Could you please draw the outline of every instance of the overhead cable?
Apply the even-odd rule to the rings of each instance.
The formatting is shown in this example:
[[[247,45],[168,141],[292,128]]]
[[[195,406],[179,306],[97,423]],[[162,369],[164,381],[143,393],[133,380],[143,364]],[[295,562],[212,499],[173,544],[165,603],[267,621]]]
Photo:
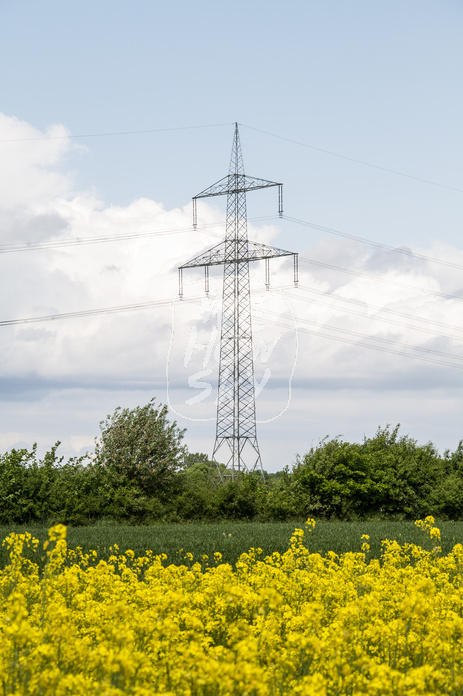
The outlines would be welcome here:
[[[43,136],[24,138],[4,138],[0,139],[1,143],[16,142],[25,142],[70,139],[81,139],[114,136],[122,136],[179,131],[186,130],[203,129],[221,127],[233,125],[233,122],[223,122],[225,123],[204,124],[189,126],[172,127],[121,131],[109,131],[78,134],[68,134],[60,136]],[[399,171],[322,148],[306,143],[245,124],[240,123],[240,125],[251,130],[309,149],[341,159],[389,173],[431,185],[459,192],[463,192],[461,188],[438,182]]]
[[[406,248],[396,247],[357,236],[353,235],[330,228],[318,225],[314,223],[283,215],[283,218],[291,222],[308,227],[346,238],[368,245],[374,246],[382,249],[386,249],[390,251],[416,259],[424,260],[428,262],[436,263],[461,270],[463,270],[463,265],[441,259],[437,259],[430,256],[414,252]]]
[[[401,351],[397,351],[390,348],[380,346],[376,346],[353,339],[335,336],[318,331],[316,334],[310,329],[298,326],[298,331],[309,334],[312,336],[321,337],[340,342],[353,345],[357,347],[363,347],[385,353],[407,357],[412,359],[459,369],[463,369],[463,365],[423,356],[415,355]],[[277,320],[270,320],[270,323],[286,328],[293,328]]]
[[[93,309],[18,319],[0,321],[0,326],[10,326],[85,317],[131,311],[142,310],[151,308],[171,305],[174,300],[170,299],[164,299],[132,304]],[[318,331],[315,335],[313,330],[307,329],[298,324],[310,324],[317,325],[317,323],[301,318],[295,317],[300,331],[321,337],[392,354],[398,355],[433,363],[462,369],[463,365],[424,356],[414,355],[384,347],[361,342],[357,339],[336,336]],[[318,326],[325,326],[325,329],[349,334],[364,340],[377,340],[381,342],[394,343],[415,350],[423,351],[431,355],[445,355],[461,361],[461,356],[448,354],[430,349],[425,349],[407,344],[402,344],[386,339],[377,338],[348,330],[318,324]],[[280,320],[268,319],[270,323],[287,328],[293,328]],[[194,297],[182,300],[182,302],[197,303],[201,301],[203,297]],[[265,310],[261,310],[267,314],[276,315],[276,313]]]
[[[164,230],[130,233],[116,235],[94,236],[56,240],[47,240],[36,242],[23,242],[0,245],[0,254],[56,248],[79,246],[146,238],[196,231],[220,238],[223,236],[208,229],[211,227],[216,227],[218,223],[204,223],[193,230],[192,225],[181,228],[169,228]],[[278,215],[264,216],[249,219],[249,222],[260,222],[278,219]]]
[[[103,308],[45,315],[20,319],[4,320],[0,322],[0,326],[11,326],[23,324],[37,323],[51,321],[55,321],[64,319],[85,317],[92,316],[147,309],[154,307],[168,306],[172,304],[173,299],[166,299],[164,300],[155,300],[146,302],[115,306]],[[203,298],[197,297],[192,297],[181,301],[183,302],[196,303]]]
[[[325,149],[318,147],[287,137],[270,132],[244,124],[240,125],[251,130],[307,148],[313,150],[332,156],[386,172],[431,185],[463,193],[463,189],[406,173],[396,170],[361,160]]]
[[[232,121],[227,123],[222,123],[188,126],[163,128],[139,130],[106,132],[79,134],[69,134],[61,136],[46,136],[26,138],[14,138],[0,139],[0,142],[19,142],[66,139],[75,139],[95,137],[117,136],[141,134],[175,131],[211,128],[225,126],[234,125]]]
[[[421,287],[387,279],[363,272],[345,268],[301,256],[298,259],[304,263],[348,274],[366,278],[373,281],[396,286],[422,293],[453,300],[463,300],[463,297],[459,296],[426,289]]]
[[[67,247],[88,245],[137,239],[168,235],[192,231],[192,226],[181,228],[173,228],[157,231],[153,231],[102,236],[86,237],[57,240],[54,241],[46,240],[42,242],[29,242],[0,245],[0,254],[18,252]],[[211,223],[201,226],[205,228],[216,226],[217,223]],[[214,235],[214,234],[205,229],[198,228],[198,231]]]
[[[439,327],[434,329],[427,327],[417,326],[407,323],[395,321],[394,319],[373,315],[347,307],[339,307],[332,303],[310,298],[309,302],[322,306],[328,307],[332,309],[367,318],[371,321],[377,321],[395,325],[403,328],[426,333],[436,336],[449,338],[458,341],[463,341],[463,336],[456,336],[453,334],[443,333]],[[385,312],[389,312],[420,321],[431,324],[435,324],[441,327],[447,328],[462,332],[463,328],[458,327],[415,317],[384,309]],[[297,288],[323,296],[327,299],[345,300],[339,296],[316,291],[301,285]],[[287,291],[288,296],[297,299],[303,299],[307,301],[307,298],[303,298],[296,293]],[[352,300],[354,304],[362,305],[361,301]],[[366,308],[371,308],[376,306],[366,304]],[[350,298],[346,298],[345,302],[351,302]],[[377,311],[383,311],[382,308],[377,307]]]
[[[451,358],[459,361],[463,361],[463,356],[423,347],[394,340],[368,334],[364,334],[359,332],[339,327],[336,327],[320,322],[313,321],[295,316],[298,327],[302,324],[318,327],[328,330],[357,337],[366,340],[375,341],[389,345],[394,345],[431,355],[441,356],[447,358]],[[279,313],[264,309],[262,313],[277,316]],[[311,332],[313,336],[318,336],[318,333]]]

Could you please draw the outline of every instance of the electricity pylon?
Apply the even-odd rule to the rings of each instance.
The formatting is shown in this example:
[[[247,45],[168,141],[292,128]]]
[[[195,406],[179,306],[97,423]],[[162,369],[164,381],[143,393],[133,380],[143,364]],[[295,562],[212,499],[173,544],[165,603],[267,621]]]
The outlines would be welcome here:
[[[236,122],[228,174],[193,198],[193,227],[197,226],[197,199],[223,195],[227,195],[226,230],[224,241],[179,267],[179,295],[183,297],[183,268],[205,267],[205,291],[209,293],[209,267],[213,265],[223,265],[223,299],[217,409],[216,436],[212,459],[216,465],[218,478],[238,479],[243,472],[258,471],[264,476],[256,431],[256,414],[249,269],[249,261],[265,260],[265,286],[269,290],[269,258],[294,256],[294,283],[298,283],[298,254],[248,240],[247,227],[246,192],[271,187],[278,186],[279,216],[283,214],[282,184],[245,175],[238,128]],[[223,461],[220,467],[218,457]]]

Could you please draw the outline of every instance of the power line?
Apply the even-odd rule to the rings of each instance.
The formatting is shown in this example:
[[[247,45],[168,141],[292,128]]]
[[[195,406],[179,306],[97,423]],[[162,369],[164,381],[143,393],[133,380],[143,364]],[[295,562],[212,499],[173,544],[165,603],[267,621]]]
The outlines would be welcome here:
[[[291,222],[308,227],[353,240],[365,244],[392,251],[409,257],[443,265],[461,270],[463,270],[463,265],[458,264],[441,259],[437,259],[433,257],[402,248],[389,245],[346,233],[341,231],[326,227],[321,226],[310,222],[283,215],[283,218]]]
[[[359,271],[348,269],[331,264],[326,263],[305,257],[299,257],[299,260],[304,263],[348,274],[366,278],[373,281],[396,286],[423,293],[447,299],[463,301],[463,297],[455,295],[438,292],[400,282],[401,281],[395,281]]]
[[[184,228],[173,228],[160,231],[155,231],[125,234],[67,239],[53,241],[31,242],[9,244],[0,246],[0,254],[47,249],[87,245],[134,239],[162,236],[190,231],[193,227],[189,226]]]
[[[463,189],[412,175],[368,162],[321,148],[290,138],[260,129],[244,124],[239,124],[244,127],[270,136],[279,139],[313,150],[358,164],[390,173],[406,178],[414,180],[431,185],[463,193]]]
[[[340,308],[333,304],[310,298],[310,302],[335,309],[339,309],[343,312],[347,312],[353,314],[364,317],[373,321],[378,321],[393,324],[400,327],[456,340],[463,340],[463,336],[458,336],[442,333],[442,330],[422,327],[396,321],[383,317],[374,316],[352,309],[344,307]],[[463,328],[414,316],[380,307],[373,305],[366,305],[367,307],[394,314],[433,325],[462,332]],[[299,288],[305,291],[323,296],[329,299],[333,296],[333,299],[355,304],[362,306],[364,304],[360,301],[348,298],[343,298],[337,295],[332,295],[303,286],[299,285]],[[298,297],[296,293],[287,292],[288,295],[297,299],[307,299]]]
[[[182,228],[171,228],[165,230],[102,236],[88,237],[50,241],[8,244],[0,246],[0,254],[18,252],[65,247],[89,245],[94,244],[145,238],[188,232],[192,231],[192,225]],[[220,236],[199,228],[198,231],[217,236]],[[209,223],[202,226],[203,227],[216,226],[217,223]]]
[[[183,228],[171,228],[163,230],[123,234],[76,238],[51,241],[49,239],[42,242],[24,242],[0,245],[0,254],[27,251],[96,244],[162,236],[167,236],[173,234],[197,231],[216,237],[221,238],[221,235],[204,228],[216,227],[218,223],[205,223],[194,230],[191,225]],[[249,219],[253,222],[259,222],[277,219],[277,216],[266,216]]]
[[[88,245],[162,236],[192,231],[192,226],[181,228],[171,228],[163,230],[113,235],[98,236],[39,242],[25,242],[0,245],[0,254],[65,247]],[[367,278],[380,282],[389,284],[448,299],[463,299],[455,295],[437,292],[403,283],[386,279],[359,271],[344,268],[305,257],[299,257],[302,262],[340,272]],[[336,234],[372,245],[385,248],[414,257],[421,258],[433,262],[454,267],[463,270],[462,266],[424,255],[418,255],[411,252],[361,238],[329,228],[287,216],[283,216],[286,220]],[[215,227],[217,223],[204,223],[195,230],[221,239],[221,235],[205,228]],[[249,219],[250,222],[259,222],[277,219],[277,216],[263,216]]]
[[[26,138],[22,138],[0,139],[0,142],[23,142],[49,140],[68,139],[74,139],[96,137],[116,136],[127,135],[143,134],[163,132],[209,128],[233,125],[231,121],[230,123],[224,123],[189,126],[151,129],[126,131],[92,133],[57,136],[46,136]]]
[[[172,305],[173,299],[165,299],[132,304],[85,310],[18,319],[0,321],[0,326],[11,326],[93,316],[140,310]],[[413,355],[390,348],[363,343],[353,339],[337,336],[317,331],[317,333],[298,325],[298,330],[309,334],[313,336],[322,337],[353,345],[433,363],[462,369],[463,365],[460,365],[430,357]],[[345,329],[327,326],[326,329],[355,336],[363,340],[375,340],[381,342],[399,345],[410,349],[428,353],[428,354],[448,356],[461,361],[462,357],[433,350],[396,342],[389,339],[377,338]],[[294,317],[298,323],[310,325],[321,326],[325,325],[298,317]],[[194,297],[186,299],[182,299],[182,303],[197,303],[201,301],[202,297]],[[292,328],[281,321],[269,319],[268,322],[286,328]],[[265,314],[277,315],[268,310],[260,310]]]
[[[6,320],[0,321],[0,326],[11,326],[23,324],[37,323],[51,321],[73,318],[77,318],[115,313],[148,309],[154,307],[158,307],[171,305],[173,301],[172,299],[164,300],[156,300],[140,303],[128,304],[96,309],[85,310],[70,312],[18,319]],[[183,300],[182,302],[195,303],[201,300],[200,296]]]
[[[395,320],[379,317],[372,317],[365,313],[348,308],[342,308],[341,312],[345,312],[366,318],[372,321],[377,321],[398,326],[404,329],[409,329],[436,336],[448,338],[454,340],[461,341],[463,337],[458,337],[429,329],[422,327],[418,327],[394,321]],[[340,309],[330,304],[326,303],[319,300],[311,300],[312,303],[334,309]]]
[[[172,300],[154,300],[149,302],[114,306],[113,307],[85,310],[18,319],[0,321],[0,326],[9,326],[30,323],[34,323],[64,319],[106,314],[152,308],[158,306],[166,306],[172,303]],[[350,309],[342,308],[342,311],[358,315],[374,321],[381,321],[394,324],[404,328],[408,328],[431,334],[458,340],[460,338],[453,336],[421,327],[416,327],[384,318],[378,317],[372,317],[365,313]],[[337,310],[336,306],[316,300],[311,300],[313,303],[332,308]],[[314,292],[318,294],[324,294],[313,290],[304,286],[300,286],[300,289],[310,292]],[[303,299],[295,293],[286,292],[287,295],[296,299]],[[186,300],[181,300],[187,302],[197,302],[202,298],[196,297]],[[347,301],[350,299],[337,297],[334,299],[341,299]],[[446,325],[442,325],[451,328],[459,328]],[[304,319],[298,319],[301,321],[309,321]]]
[[[125,311],[130,311],[158,306],[167,305],[173,300],[165,300],[163,301],[151,301],[144,303],[114,306],[113,307],[79,311],[33,317],[21,319],[6,320],[0,321],[0,326],[7,326],[48,321],[53,321],[68,318],[75,318],[96,315],[100,315]],[[342,311],[361,316],[374,321],[380,321],[422,332],[449,338],[455,340],[460,340],[458,337],[422,327],[407,324],[380,317],[372,317],[371,315],[351,309],[346,308],[342,308]],[[426,323],[433,323],[446,328],[462,330],[458,327],[415,317],[413,318]],[[312,299],[311,302],[334,309],[337,309],[335,305]],[[342,298],[336,295],[333,299],[362,304],[361,302],[347,298]],[[325,293],[313,290],[305,286],[300,286],[301,289],[312,293],[324,295]],[[378,310],[401,315],[402,314],[395,311],[377,307]],[[286,293],[297,299],[303,299],[295,293]],[[190,301],[198,301],[198,297]],[[403,314],[407,318],[412,316]]]
[[[110,131],[94,133],[76,134],[70,134],[59,136],[42,136],[27,138],[6,138],[0,139],[0,143],[17,142],[26,142],[67,139],[78,139],[145,134],[221,127],[233,125],[233,122],[223,122],[225,123],[205,124],[188,126],[122,131]],[[331,156],[349,161],[366,166],[431,185],[463,193],[463,189],[406,173],[352,157],[306,143],[245,124],[239,124],[244,127],[257,132],[298,145],[302,147],[323,153]]]
[[[445,352],[434,349],[421,347],[395,340],[370,335],[351,330],[333,326],[322,323],[300,318],[296,316],[295,319],[299,323],[325,328],[323,329],[354,336],[364,339],[375,341],[390,345],[395,345],[432,355],[440,356],[448,358],[452,358],[459,361],[463,361],[463,356]],[[279,313],[264,309],[263,312],[277,316]]]
[[[21,249],[0,247],[0,252],[29,250],[35,248],[45,248],[57,246],[65,246],[124,240],[134,238],[165,235],[180,232],[188,231],[192,228],[177,228],[164,231],[118,235],[71,240],[46,244],[42,246],[27,246]],[[146,304],[129,305],[104,309],[86,310],[82,312],[68,313],[16,320],[0,321],[0,326],[60,319],[75,316],[89,316],[93,314],[102,314],[120,311],[127,311],[155,306],[156,302],[150,302]],[[362,276],[381,282],[400,286],[448,299],[462,300],[463,298],[456,296],[437,292],[381,278],[360,272],[331,265],[302,257],[302,261],[308,263],[355,275]],[[342,311],[346,311],[366,318],[393,324],[401,327],[459,340],[455,336],[417,326],[394,321],[386,318],[372,316],[364,312],[343,308]],[[418,317],[379,306],[366,303],[368,307],[383,312],[457,331],[463,330],[459,327]],[[300,286],[301,289],[313,294],[317,294],[338,301],[360,305],[365,305],[362,301],[351,298],[344,298],[331,293],[327,297],[327,293],[304,286]],[[311,299],[314,303],[336,309],[335,305]],[[207,230],[200,230],[207,234],[220,237],[220,235]],[[302,299],[294,293],[290,293],[293,298]],[[254,220],[270,219],[275,216],[270,216],[266,218],[257,218]],[[214,226],[215,222],[209,225]]]
[[[353,345],[357,347],[364,347],[369,349],[413,359],[455,368],[459,369],[463,369],[463,365],[460,365],[453,363],[428,357],[415,355],[401,351],[397,351],[392,349],[360,342],[357,340],[332,335],[321,332],[317,332],[316,334],[310,329],[298,326],[298,331],[309,334],[312,336],[321,337],[336,341]],[[292,328],[280,321],[270,320],[270,323],[286,328]]]

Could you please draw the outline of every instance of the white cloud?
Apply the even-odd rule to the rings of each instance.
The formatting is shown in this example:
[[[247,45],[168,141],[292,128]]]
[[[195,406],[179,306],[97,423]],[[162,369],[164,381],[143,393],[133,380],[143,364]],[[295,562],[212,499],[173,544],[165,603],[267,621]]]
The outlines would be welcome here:
[[[269,380],[258,400],[258,419],[271,419],[286,406],[296,339],[289,302],[301,328],[292,404],[283,417],[259,429],[268,469],[279,468],[285,450],[292,461],[293,449],[329,434],[365,432],[371,433],[370,423],[396,422],[404,412],[412,434],[430,417],[430,403],[443,384],[462,385],[460,370],[358,346],[359,342],[409,354],[413,353],[405,344],[462,356],[461,302],[400,286],[404,283],[436,292],[452,292],[461,287],[461,271],[350,242],[326,239],[302,256],[400,284],[386,284],[372,278],[301,263],[299,290],[289,288],[292,272],[289,261],[272,261],[272,283],[285,286],[285,293],[265,293],[263,267],[252,266],[255,339],[260,347],[255,376]],[[44,135],[28,124],[0,114],[0,137],[2,152],[0,163],[0,245],[16,243],[166,231],[166,235],[99,244],[0,254],[0,320],[175,298],[177,291],[177,266],[218,242],[216,237],[191,230],[191,206],[166,211],[162,204],[143,197],[126,206],[105,205],[93,191],[74,191],[72,177],[65,173],[65,164],[76,152],[63,126],[51,126]],[[98,431],[98,422],[118,405],[129,406],[147,402],[154,394],[164,402],[168,396],[181,415],[210,419],[206,423],[183,421],[195,449],[211,452],[214,431],[218,334],[206,368],[201,349],[185,364],[184,356],[193,325],[204,346],[209,342],[214,321],[204,322],[200,306],[179,303],[169,364],[169,395],[166,391],[165,368],[170,346],[172,307],[0,328],[0,415],[3,424],[0,448],[40,443],[42,450],[61,438],[68,454],[89,446]],[[186,388],[190,377],[203,369],[212,369],[212,387],[203,403],[185,404],[200,392]],[[223,235],[222,212],[202,202],[199,211],[201,223],[214,233]],[[458,418],[453,429],[436,417],[427,437],[448,445],[452,433],[458,441]],[[438,242],[433,248],[415,251],[463,264],[463,252]],[[202,294],[203,282],[199,271],[184,272],[185,298]],[[275,225],[249,229],[249,238],[280,246]],[[216,269],[211,278],[212,291],[220,295],[222,281]],[[457,396],[448,401],[438,400],[449,419]],[[422,352],[427,359],[456,362],[455,358]],[[390,344],[358,337],[359,333],[388,340]],[[39,138],[43,135],[58,139],[10,141],[14,139]],[[407,393],[405,411],[401,394]],[[291,446],[285,443],[291,429]],[[378,307],[400,314],[381,312]]]
[[[0,168],[0,206],[4,214],[16,209],[39,213],[46,209],[57,197],[69,194],[72,189],[72,183],[68,176],[61,174],[59,170],[63,157],[75,148],[67,137],[68,131],[61,125],[51,125],[45,133],[39,131],[26,122],[0,113],[0,144],[2,151],[2,162]]]

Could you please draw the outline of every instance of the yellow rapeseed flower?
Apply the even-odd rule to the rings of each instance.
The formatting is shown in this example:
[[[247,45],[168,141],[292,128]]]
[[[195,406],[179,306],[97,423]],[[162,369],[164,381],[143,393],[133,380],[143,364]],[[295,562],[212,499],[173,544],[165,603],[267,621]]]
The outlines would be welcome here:
[[[362,551],[340,555],[311,553],[304,544],[304,530],[295,529],[286,552],[263,557],[262,549],[249,549],[232,568],[217,551],[210,566],[207,555],[196,563],[190,553],[184,556],[187,565],[166,565],[166,556],[148,552],[138,559],[132,550],[121,553],[115,544],[109,561],[99,560],[96,551],[68,550],[64,526],[51,527],[45,548],[46,566],[41,574],[37,562],[25,559],[24,552],[40,555],[38,541],[29,534],[10,534],[4,541],[10,560],[0,574],[0,693],[4,696],[225,696],[327,696],[364,694],[370,696],[424,696],[463,693],[463,545],[457,544],[447,556],[414,545],[385,540],[381,562],[367,559],[369,537],[362,535]],[[416,523],[433,541],[441,536],[431,516]],[[307,526],[311,531],[316,521],[308,519]]]

